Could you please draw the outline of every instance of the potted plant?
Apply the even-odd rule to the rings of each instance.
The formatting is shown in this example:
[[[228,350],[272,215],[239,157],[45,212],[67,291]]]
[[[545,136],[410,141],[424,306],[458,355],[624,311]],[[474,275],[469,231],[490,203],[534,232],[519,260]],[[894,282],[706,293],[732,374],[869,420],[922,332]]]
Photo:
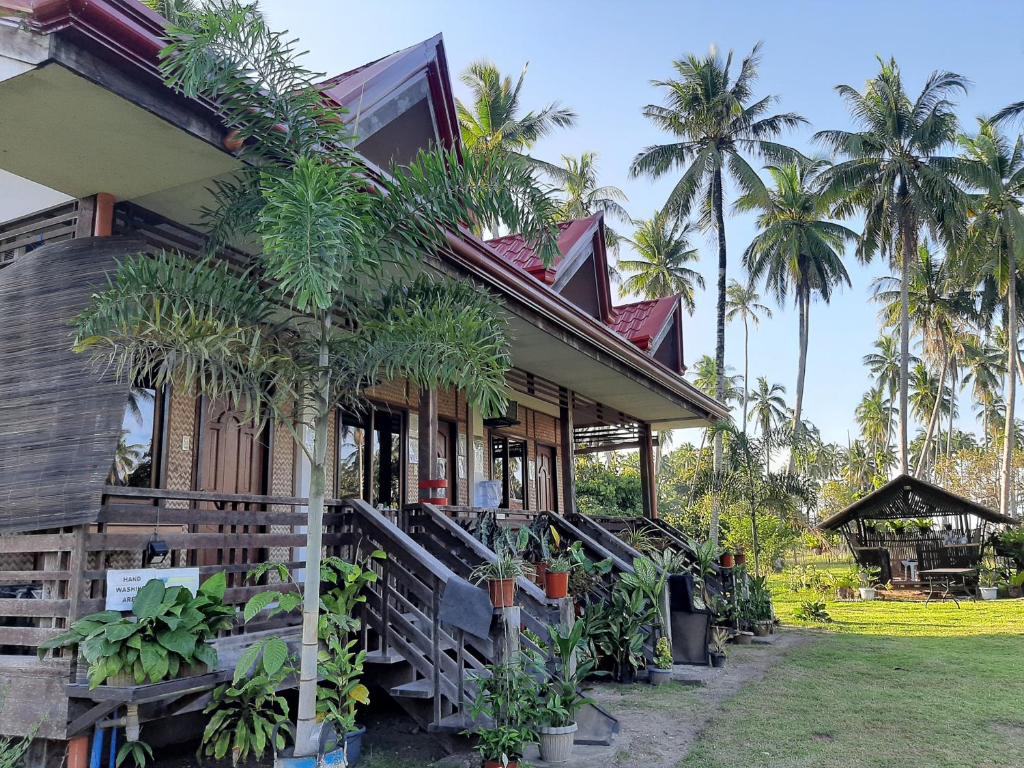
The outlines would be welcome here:
[[[530,540],[526,553],[527,558],[533,568],[535,584],[543,589],[545,585],[545,576],[548,564],[552,557],[552,548],[557,549],[561,543],[561,538],[556,529],[550,525],[546,515],[542,514],[537,516],[527,529]]]
[[[748,583],[746,603],[746,610],[750,624],[756,636],[765,636],[770,633],[774,619],[774,614],[771,593],[766,576],[752,577]]]
[[[900,536],[906,533],[910,524],[905,520],[898,519],[889,521],[888,526],[888,531],[897,536]]]
[[[999,586],[1002,576],[998,569],[986,568],[981,570],[979,577],[979,592],[982,600],[994,600],[998,598]]]
[[[735,560],[735,565],[738,567],[746,565],[747,559],[745,551],[741,548],[737,548],[734,558]]]
[[[167,588],[159,578],[150,579],[136,594],[130,615],[126,616],[117,611],[105,611],[77,619],[67,631],[38,646],[40,658],[53,649],[78,646],[89,667],[88,676],[91,690],[103,684],[121,687],[154,683],[183,676],[203,673],[217,665],[217,652],[207,641],[234,623],[235,609],[222,604],[227,582],[222,571],[204,582],[195,597],[188,589],[179,586]]]
[[[635,682],[637,670],[646,667],[646,658],[644,650],[646,634],[659,619],[658,612],[641,590],[629,587],[621,581],[614,588],[609,602],[592,604],[584,614],[590,639],[598,655],[610,660],[612,673],[616,682],[631,683]]]
[[[568,596],[570,574],[574,566],[572,559],[566,555],[561,555],[548,561],[545,576],[544,587],[546,597],[550,599],[562,599]]]
[[[673,662],[672,650],[667,636],[662,636],[658,640],[655,646],[655,654],[654,665],[648,667],[649,681],[653,686],[660,686],[670,682]]]
[[[540,685],[537,680],[541,666],[532,654],[522,652],[506,663],[486,666],[489,677],[477,677],[478,695],[471,708],[472,717],[476,720],[489,720],[492,725],[478,730],[477,752],[482,756],[484,768],[518,768],[526,745],[537,740],[533,725],[537,721],[540,704]]]
[[[850,570],[832,576],[832,585],[835,589],[839,599],[852,600],[856,590],[860,586],[859,572],[855,569]]]
[[[880,568],[872,566],[858,568],[858,578],[860,583],[859,592],[862,600],[875,600],[879,580]]]
[[[719,556],[719,563],[722,568],[729,569],[734,568],[736,564],[735,557],[731,550],[727,549],[724,549]]]
[[[573,661],[584,646],[585,622],[577,619],[566,633],[556,626],[548,627],[555,658],[555,671],[541,688],[537,733],[541,760],[550,763],[559,763],[567,761],[571,754],[577,728],[576,717],[577,713],[586,700],[579,692],[580,684],[593,670],[594,664],[590,658],[580,661],[573,667]]]
[[[521,527],[515,537],[507,530],[502,530],[501,535],[496,536],[495,547],[496,556],[494,561],[482,563],[472,571],[470,577],[473,582],[478,584],[486,582],[488,591],[492,604],[498,609],[511,607],[515,604],[516,580],[521,577],[532,578],[532,570],[522,555],[529,541],[529,530]]]
[[[925,536],[931,533],[933,529],[933,521],[929,518],[919,518],[911,521],[911,524],[916,530],[919,535]]]
[[[730,636],[729,629],[722,627],[716,626],[711,628],[711,635],[708,650],[712,667],[721,668],[725,666],[727,655],[726,645]]]

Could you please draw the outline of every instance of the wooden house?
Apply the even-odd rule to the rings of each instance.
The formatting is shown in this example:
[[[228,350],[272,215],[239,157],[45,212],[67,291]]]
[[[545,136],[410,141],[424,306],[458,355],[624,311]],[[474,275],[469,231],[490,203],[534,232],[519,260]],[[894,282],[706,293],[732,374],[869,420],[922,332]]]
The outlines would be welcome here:
[[[157,73],[164,20],[136,0],[0,0],[0,168],[67,196],[65,203],[0,224],[0,692],[0,734],[23,735],[35,727],[56,751],[133,701],[149,721],[199,711],[224,670],[148,690],[88,691],[73,657],[37,660],[35,648],[77,617],[104,608],[108,570],[151,567],[147,546],[158,539],[170,552],[158,565],[197,568],[202,578],[221,570],[230,574],[228,600],[240,604],[261,588],[245,582],[245,573],[264,560],[298,562],[305,543],[303,505],[310,474],[285,428],[255,428],[228,402],[120,382],[70,351],[69,324],[120,257],[162,247],[196,255],[204,241],[192,225],[213,181],[240,168],[212,105],[170,92]],[[513,342],[507,418],[485,421],[458,391],[419,392],[402,381],[383,382],[371,391],[373,407],[359,415],[337,412],[332,428],[325,548],[344,554],[369,543],[390,553],[383,579],[368,603],[367,636],[373,635],[375,675],[436,729],[465,706],[464,674],[494,655],[488,641],[468,640],[434,620],[445,583],[492,555],[451,519],[486,504],[528,515],[545,512],[598,553],[608,553],[598,539],[575,526],[574,453],[628,448],[640,451],[645,514],[658,516],[652,450],[660,430],[703,426],[725,415],[725,408],[684,381],[682,311],[678,297],[615,307],[609,286],[603,221],[600,215],[562,225],[559,262],[546,268],[515,235],[487,243],[462,232],[443,253],[424,254],[424,268],[456,276],[490,292],[507,318]],[[370,165],[385,169],[430,145],[458,148],[459,135],[443,41],[439,36],[325,81],[323,92],[340,106],[360,105],[360,151]],[[520,593],[524,625],[541,627],[553,607],[528,584]],[[292,631],[279,623],[245,627],[246,633]],[[241,631],[222,640],[222,660],[246,635]],[[249,254],[226,250],[220,257],[244,264]]]

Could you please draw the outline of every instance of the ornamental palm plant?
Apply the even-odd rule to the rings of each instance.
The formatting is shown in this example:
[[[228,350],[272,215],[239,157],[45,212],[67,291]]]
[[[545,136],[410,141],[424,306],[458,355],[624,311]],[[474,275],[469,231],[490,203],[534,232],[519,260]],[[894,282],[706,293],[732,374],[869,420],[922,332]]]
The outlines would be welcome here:
[[[818,176],[830,166],[826,160],[811,160],[766,168],[773,181],[773,187],[755,189],[737,200],[737,210],[759,212],[757,220],[759,231],[744,253],[744,263],[754,284],[762,280],[781,306],[791,293],[798,308],[799,357],[792,428],[795,440],[799,439],[806,374],[810,306],[815,297],[828,304],[836,287],[850,284],[850,278],[842,260],[845,245],[858,239],[853,230],[829,220],[829,200],[816,190]],[[791,454],[790,473],[795,470],[795,455]]]
[[[1006,330],[1007,378],[1000,511],[1009,514],[1012,479],[1012,448],[1014,444],[1016,385],[1019,363],[1018,354],[1018,271],[1024,258],[1024,145],[1024,138],[1019,136],[1012,142],[1000,133],[992,123],[982,120],[976,137],[962,136],[959,141],[965,157],[956,159],[955,168],[973,191],[970,197],[970,224],[964,250],[965,275],[982,275],[983,291],[990,297],[995,296],[1002,307]]]
[[[316,85],[318,78],[298,61],[291,42],[269,28],[255,6],[229,0],[190,16],[189,29],[173,28],[160,65],[167,84],[189,97],[202,97],[217,105],[228,127],[238,133],[244,170],[214,187],[214,205],[204,213],[214,247],[227,240],[257,244],[256,252],[244,272],[211,255],[200,262],[172,252],[126,259],[77,323],[77,350],[90,352],[128,381],[143,380],[234,400],[260,419],[271,418],[290,429],[311,463],[305,572],[319,573],[330,414],[342,403],[360,404],[364,389],[383,379],[404,378],[420,388],[449,387],[461,390],[485,412],[501,409],[509,360],[504,322],[491,299],[472,285],[426,276],[424,262],[463,221],[497,216],[515,223],[549,262],[556,252],[555,204],[536,188],[529,170],[498,157],[471,157],[462,165],[454,154],[423,154],[394,177],[372,177],[354,151],[347,128]],[[305,580],[296,755],[315,754],[319,580]]]
[[[686,265],[698,261],[699,255],[698,250],[690,245],[689,237],[693,230],[689,221],[681,221],[663,210],[656,213],[649,219],[639,221],[633,238],[626,240],[633,246],[636,258],[619,260],[618,268],[625,278],[622,287],[623,291],[647,299],[656,299],[675,295],[679,295],[688,312],[692,315],[695,309],[695,290],[704,288],[704,280],[700,274]]]
[[[665,92],[665,104],[645,106],[644,115],[673,137],[673,142],[646,147],[633,160],[629,173],[634,177],[646,175],[656,179],[674,170],[682,173],[670,194],[665,208],[680,217],[687,217],[696,209],[700,214],[699,224],[702,230],[716,233],[718,246],[716,360],[719,375],[716,396],[721,401],[725,395],[725,342],[727,271],[727,252],[724,213],[724,178],[727,174],[744,194],[763,187],[760,177],[744,158],[745,153],[774,162],[783,162],[795,158],[796,152],[773,141],[785,130],[807,122],[795,113],[767,114],[778,98],[771,96],[753,99],[753,85],[757,78],[761,47],[759,42],[742,62],[734,79],[732,51],[724,59],[714,50],[705,57],[690,55],[673,63],[677,78],[652,82]],[[721,464],[722,438],[720,433],[715,440],[715,465]],[[712,521],[713,534],[717,532],[717,518]]]
[[[748,418],[749,388],[749,330],[751,325],[758,326],[762,316],[769,318],[773,315],[770,308],[760,302],[760,296],[752,286],[745,286],[734,280],[728,285],[727,292],[726,319],[731,321],[737,318],[742,320],[744,332],[744,361],[743,380],[742,421],[741,431],[745,434]]]
[[[899,414],[899,471],[908,472],[908,389],[910,362],[910,331],[909,290],[910,271],[922,229],[928,227],[939,241],[948,246],[959,238],[965,217],[965,198],[956,185],[949,167],[951,159],[940,154],[957,139],[957,122],[951,97],[957,92],[966,93],[967,81],[952,72],[933,72],[916,100],[909,98],[896,62],[879,59],[880,70],[861,91],[846,84],[835,88],[844,99],[859,130],[825,130],[814,136],[843,159],[824,174],[824,193],[840,201],[837,212],[844,214],[860,209],[864,214],[864,229],[856,254],[865,262],[879,253],[901,267]]]

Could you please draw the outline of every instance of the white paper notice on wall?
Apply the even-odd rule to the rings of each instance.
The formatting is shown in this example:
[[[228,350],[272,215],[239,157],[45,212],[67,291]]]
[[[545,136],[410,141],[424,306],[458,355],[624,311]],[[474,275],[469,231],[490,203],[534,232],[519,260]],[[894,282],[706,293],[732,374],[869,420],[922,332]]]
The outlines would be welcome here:
[[[199,568],[180,568],[158,569],[144,569],[110,570],[106,571],[106,610],[123,611],[130,611],[137,593],[145,584],[154,579],[162,580],[166,587],[183,586],[196,595],[199,589],[200,577]]]

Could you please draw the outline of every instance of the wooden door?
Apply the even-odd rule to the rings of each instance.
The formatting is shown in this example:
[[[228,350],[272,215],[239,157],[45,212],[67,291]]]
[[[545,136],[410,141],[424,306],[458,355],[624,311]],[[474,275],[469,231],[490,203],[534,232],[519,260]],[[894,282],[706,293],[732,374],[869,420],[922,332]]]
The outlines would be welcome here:
[[[555,468],[555,450],[549,446],[537,445],[536,479],[537,485],[537,502],[539,511],[557,511],[557,502]]]
[[[439,421],[436,443],[436,452],[438,477],[447,480],[447,492],[448,504],[457,504],[456,496],[455,475],[456,463],[454,447],[455,425],[449,422]]]
[[[228,495],[263,495],[265,490],[266,452],[263,432],[229,401],[218,399],[207,401],[202,426],[202,447],[198,477],[200,490]],[[237,549],[211,549],[199,551],[197,558],[199,565],[210,565],[253,561],[260,554],[251,550]],[[199,527],[200,532],[242,534],[250,532],[249,525],[232,524],[228,525],[204,525]],[[256,505],[238,502],[218,503],[204,505],[211,509],[230,509],[257,512]]]

